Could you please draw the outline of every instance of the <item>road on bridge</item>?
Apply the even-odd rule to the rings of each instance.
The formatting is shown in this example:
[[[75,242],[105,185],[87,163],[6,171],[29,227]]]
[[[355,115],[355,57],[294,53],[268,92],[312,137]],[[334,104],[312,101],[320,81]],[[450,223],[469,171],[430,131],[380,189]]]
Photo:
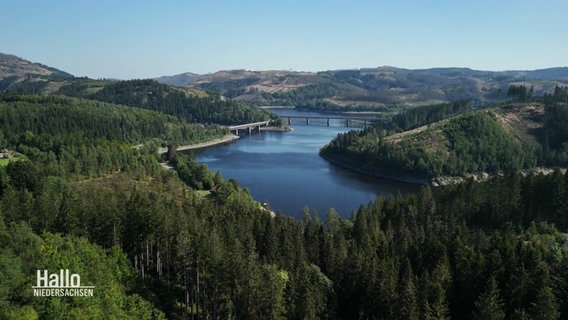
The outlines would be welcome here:
[[[266,121],[264,121],[251,123],[239,125],[229,126],[229,129],[232,130],[245,129],[249,128],[253,128],[261,126],[267,126],[270,122],[270,120]]]

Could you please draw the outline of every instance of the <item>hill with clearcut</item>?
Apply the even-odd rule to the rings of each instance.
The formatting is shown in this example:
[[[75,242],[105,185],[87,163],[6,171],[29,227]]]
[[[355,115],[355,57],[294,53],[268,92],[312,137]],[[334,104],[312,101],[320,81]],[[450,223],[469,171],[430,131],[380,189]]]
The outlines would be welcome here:
[[[72,77],[72,75],[60,70],[37,63],[33,63],[13,55],[0,53],[0,79],[11,77],[36,76],[40,77],[45,76],[53,76],[53,75],[65,77]]]
[[[440,68],[413,70],[384,66],[386,67],[345,70],[336,70],[317,72],[230,70],[198,76],[194,74],[186,74],[157,78],[160,82],[216,91],[227,97],[259,105],[290,105],[308,108],[323,108],[330,109],[351,107],[357,109],[379,109],[394,106],[413,106],[452,102],[465,99],[483,103],[497,101],[506,97],[507,90],[510,85],[524,85],[533,89],[536,95],[552,91],[555,86],[568,84],[568,68],[555,68],[527,71],[505,71],[501,72],[472,70],[467,68]]]
[[[377,127],[340,134],[319,152],[323,157],[332,162],[354,170],[377,176],[398,180],[431,183],[448,182],[447,177],[460,177],[452,180],[461,181],[468,177],[482,179],[499,174],[516,173],[522,170],[531,171],[538,167],[567,167],[568,160],[568,87],[558,87],[553,95],[547,95],[529,102],[510,101],[492,107],[474,110],[464,102],[451,105],[438,105],[418,107],[400,114],[393,118],[389,133]]]

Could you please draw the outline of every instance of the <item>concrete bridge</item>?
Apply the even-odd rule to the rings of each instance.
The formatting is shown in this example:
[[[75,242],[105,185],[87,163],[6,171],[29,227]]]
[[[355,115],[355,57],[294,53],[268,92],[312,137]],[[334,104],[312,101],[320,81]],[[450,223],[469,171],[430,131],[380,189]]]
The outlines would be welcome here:
[[[292,124],[292,119],[305,119],[306,125],[309,125],[311,119],[325,119],[327,126],[330,126],[330,120],[344,120],[347,127],[351,125],[357,124],[361,124],[365,129],[369,123],[371,124],[379,120],[378,119],[361,117],[334,116],[333,115],[325,116],[310,116],[288,115],[281,115],[280,118],[284,119],[288,118],[287,119],[288,126]]]
[[[231,131],[235,131],[236,136],[237,135],[239,134],[239,130],[248,130],[249,136],[256,128],[257,132],[260,132],[262,126],[267,126],[269,125],[271,121],[269,119],[268,121],[264,121],[245,124],[239,125],[229,126],[229,130]]]

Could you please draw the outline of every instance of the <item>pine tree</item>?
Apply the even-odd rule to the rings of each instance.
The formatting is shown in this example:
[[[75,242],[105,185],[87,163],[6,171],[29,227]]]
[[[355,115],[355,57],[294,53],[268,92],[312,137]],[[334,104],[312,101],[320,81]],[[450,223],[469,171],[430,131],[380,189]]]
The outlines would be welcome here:
[[[559,305],[553,292],[551,288],[546,286],[539,290],[537,295],[536,300],[533,304],[531,310],[531,314],[534,320],[554,320],[560,318]]]
[[[478,300],[475,304],[475,309],[473,319],[484,320],[501,320],[505,318],[505,313],[503,310],[503,303],[499,295],[499,289],[497,288],[497,284],[494,278],[491,278],[486,290],[481,294]]]
[[[425,309],[425,320],[450,320],[448,302],[447,304],[445,293],[442,293],[435,301],[431,303],[427,303]]]
[[[417,289],[414,281],[414,277],[413,273],[412,268],[409,261],[407,260],[404,272],[401,278],[399,285],[398,303],[397,304],[399,307],[396,315],[398,319],[403,319],[410,320],[419,319],[419,313],[416,293]]]

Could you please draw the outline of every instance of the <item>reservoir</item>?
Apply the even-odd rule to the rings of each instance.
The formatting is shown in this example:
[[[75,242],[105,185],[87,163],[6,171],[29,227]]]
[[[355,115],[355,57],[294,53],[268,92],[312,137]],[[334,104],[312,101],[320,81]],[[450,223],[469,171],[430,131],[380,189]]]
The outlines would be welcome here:
[[[328,127],[326,119],[312,119],[308,126],[305,119],[292,119],[292,131],[286,132],[265,131],[244,136],[232,143],[193,151],[198,162],[207,164],[211,171],[219,171],[225,179],[236,179],[243,188],[248,188],[254,199],[261,202],[267,201],[272,209],[300,219],[304,207],[317,211],[320,217],[324,218],[329,209],[333,208],[343,217],[347,217],[362,204],[375,200],[377,196],[395,196],[397,192],[406,194],[418,191],[418,185],[379,179],[352,172],[327,162],[318,155],[319,149],[338,134],[355,128],[346,127],[345,120],[331,120]],[[279,115],[306,116],[326,116],[322,113],[296,111],[292,109],[271,109]],[[288,118],[282,118],[286,123]]]

